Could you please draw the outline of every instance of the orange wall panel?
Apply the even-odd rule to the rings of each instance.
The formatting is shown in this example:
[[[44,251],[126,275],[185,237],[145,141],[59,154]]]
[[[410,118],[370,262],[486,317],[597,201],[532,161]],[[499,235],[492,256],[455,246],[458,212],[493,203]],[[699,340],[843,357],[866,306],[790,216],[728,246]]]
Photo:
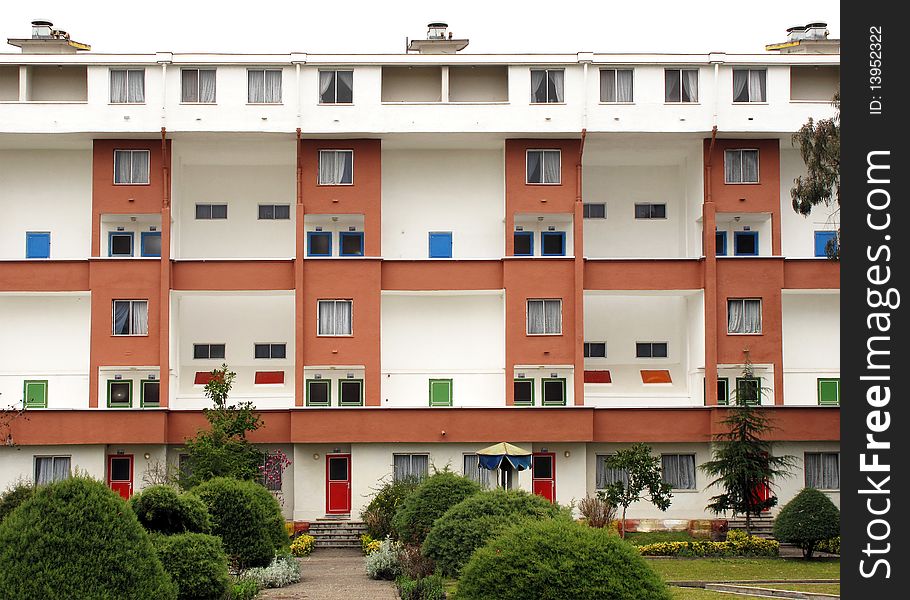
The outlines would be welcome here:
[[[835,260],[805,259],[787,259],[784,263],[784,282],[783,287],[787,289],[840,289],[840,262]]]
[[[758,212],[773,213],[777,221],[780,213],[780,142],[776,139],[717,139],[714,147],[711,174],[712,196],[717,208],[717,212]],[[724,152],[729,149],[759,149],[759,184],[729,184],[725,183]],[[707,161],[710,147],[710,138],[704,141],[704,156]]]
[[[382,290],[490,290],[503,288],[503,269],[501,260],[467,261],[432,260],[434,261],[386,261],[382,263]]]
[[[703,288],[704,283],[703,260],[699,259],[684,260],[585,260],[584,286],[586,290],[690,290]]]
[[[26,261],[0,261],[0,289],[6,292],[21,291],[51,292],[62,291],[87,291],[89,287],[89,261],[44,261],[28,260]]]
[[[209,260],[207,261],[181,261],[173,263],[173,275],[172,290],[294,290],[294,282],[293,261],[289,260],[225,261]]]

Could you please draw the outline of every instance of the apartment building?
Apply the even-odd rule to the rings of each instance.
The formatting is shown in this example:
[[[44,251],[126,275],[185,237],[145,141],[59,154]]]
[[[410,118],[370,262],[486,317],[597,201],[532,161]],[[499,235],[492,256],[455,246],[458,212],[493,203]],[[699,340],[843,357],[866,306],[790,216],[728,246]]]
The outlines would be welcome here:
[[[594,492],[619,475],[604,467],[604,457],[633,442],[646,441],[660,457],[675,497],[667,514],[646,505],[633,508],[634,517],[703,518],[713,489],[700,469],[734,390],[750,390],[775,422],[774,452],[798,457],[792,477],[772,482],[782,503],[809,484],[839,500],[839,265],[824,255],[837,227],[836,214],[822,207],[805,219],[790,208],[790,187],[806,169],[790,137],[807,119],[832,117],[840,70],[836,44],[798,29],[787,43],[757,54],[470,54],[438,24],[404,54],[348,55],[101,54],[38,21],[32,38],[10,40],[21,52],[0,54],[0,403],[7,409],[0,423],[0,486],[20,478],[46,482],[85,470],[127,495],[147,486],[156,467],[179,461],[181,443],[203,425],[204,386],[212,369],[226,362],[237,375],[231,399],[254,401],[266,424],[251,439],[292,458],[280,484],[286,518],[301,521],[358,513],[380,480],[448,467],[492,486],[500,479],[477,466],[476,450],[504,440],[534,453],[532,470],[507,474],[506,483],[567,504]],[[754,379],[743,378],[744,362],[754,364]]]

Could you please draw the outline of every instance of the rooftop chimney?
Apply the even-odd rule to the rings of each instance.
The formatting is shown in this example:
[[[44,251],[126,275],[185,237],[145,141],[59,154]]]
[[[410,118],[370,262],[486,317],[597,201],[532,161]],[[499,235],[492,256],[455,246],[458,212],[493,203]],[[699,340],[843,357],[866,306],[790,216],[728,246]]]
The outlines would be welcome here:
[[[776,50],[780,53],[825,54],[838,54],[840,50],[839,40],[834,39],[828,40],[829,33],[826,22],[813,22],[806,25],[791,27],[787,29],[787,41],[781,43],[766,45],[765,50],[770,51]]]
[[[54,29],[52,22],[47,20],[35,20],[31,22],[32,32],[31,38],[9,38],[8,43],[21,49],[21,53],[48,54],[74,54],[78,52],[92,49],[89,45],[70,40],[70,36],[66,31]]]
[[[417,52],[421,54],[453,54],[465,48],[469,44],[469,39],[454,39],[452,32],[448,32],[448,23],[436,21],[428,24],[427,36],[425,40],[411,40],[407,47],[407,52]]]

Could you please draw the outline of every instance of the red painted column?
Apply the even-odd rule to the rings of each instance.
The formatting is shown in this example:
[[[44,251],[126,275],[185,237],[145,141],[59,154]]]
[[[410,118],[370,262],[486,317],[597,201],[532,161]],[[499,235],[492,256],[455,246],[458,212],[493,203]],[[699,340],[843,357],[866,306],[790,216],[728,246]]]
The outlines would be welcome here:
[[[715,243],[716,207],[713,201],[706,201],[703,206],[703,245],[705,257],[704,268],[704,299],[705,331],[705,404],[711,406],[717,405],[717,361],[718,357],[717,296],[717,264]],[[710,180],[706,179],[706,188],[710,186]]]
[[[294,270],[295,292],[295,370],[294,374],[295,388],[295,406],[304,406],[304,386],[303,369],[305,364],[304,347],[304,314],[303,309],[304,287],[304,269],[305,241],[304,224],[305,210],[303,205],[301,148],[301,130],[299,127],[296,132],[296,188],[295,257]]]

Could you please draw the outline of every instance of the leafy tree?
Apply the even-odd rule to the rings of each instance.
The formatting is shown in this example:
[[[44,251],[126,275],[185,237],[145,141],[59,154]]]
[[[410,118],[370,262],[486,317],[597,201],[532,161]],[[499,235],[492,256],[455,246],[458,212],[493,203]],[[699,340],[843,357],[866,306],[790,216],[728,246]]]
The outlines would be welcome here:
[[[774,427],[770,419],[763,411],[760,400],[765,389],[748,386],[738,386],[732,393],[733,403],[723,421],[724,431],[714,435],[715,444],[712,449],[712,460],[700,465],[700,469],[715,478],[708,486],[720,485],[724,492],[712,497],[707,508],[716,513],[728,511],[746,516],[747,533],[751,535],[751,517],[776,505],[777,499],[772,495],[762,499],[762,492],[775,477],[788,477],[795,458],[789,455],[773,456],[771,443],[764,438]],[[754,367],[746,354],[742,377],[750,379],[754,378]]]
[[[792,144],[798,148],[807,169],[807,175],[797,177],[791,190],[793,210],[804,216],[809,215],[814,207],[822,203],[826,207],[836,202],[837,209],[835,214],[839,214],[840,204],[840,97],[837,93],[832,100],[839,113],[833,118],[814,121],[811,117],[792,137]],[[839,257],[839,244],[840,232],[838,227],[837,234],[826,250],[828,256],[835,259]]]
[[[608,485],[606,489],[598,492],[598,496],[609,501],[611,505],[622,507],[621,534],[625,538],[625,525],[627,509],[632,503],[647,499],[663,512],[670,507],[672,497],[670,485],[662,481],[660,459],[652,455],[650,445],[639,442],[626,449],[621,449],[606,459],[607,467],[623,471],[627,476]]]
[[[780,542],[793,543],[802,549],[805,558],[811,558],[820,543],[840,535],[840,513],[832,501],[823,493],[813,488],[805,488],[781,509],[774,525],[774,535]]]
[[[179,484],[185,489],[190,489],[203,482],[216,477],[229,477],[241,480],[258,481],[261,477],[264,454],[246,439],[247,433],[259,429],[263,423],[251,402],[242,402],[235,405],[228,403],[228,396],[236,374],[225,365],[212,371],[212,377],[205,387],[205,395],[213,401],[213,408],[203,410],[204,415],[210,426],[208,430],[200,429],[195,438],[187,439],[185,446],[187,460],[178,476]]]

